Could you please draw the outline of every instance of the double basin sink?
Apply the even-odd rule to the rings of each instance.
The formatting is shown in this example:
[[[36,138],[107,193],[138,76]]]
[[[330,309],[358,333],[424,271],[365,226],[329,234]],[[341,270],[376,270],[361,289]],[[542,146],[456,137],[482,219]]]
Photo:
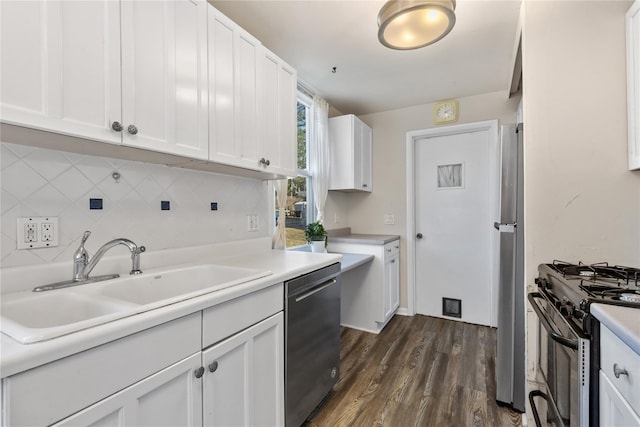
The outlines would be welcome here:
[[[23,344],[36,343],[165,306],[198,296],[271,275],[270,271],[211,264],[181,266],[165,270],[152,271],[138,275],[117,278],[106,281],[80,285],[69,288],[40,292],[25,291],[2,295],[0,306],[0,331]]]

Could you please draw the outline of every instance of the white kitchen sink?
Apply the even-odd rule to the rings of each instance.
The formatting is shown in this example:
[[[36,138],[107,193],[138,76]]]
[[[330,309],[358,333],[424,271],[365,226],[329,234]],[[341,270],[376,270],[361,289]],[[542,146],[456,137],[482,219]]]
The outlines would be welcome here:
[[[204,265],[191,266],[142,276],[131,276],[115,281],[107,286],[101,287],[99,293],[105,296],[141,305],[165,305],[253,280],[270,274],[272,272],[208,264]]]
[[[39,292],[25,291],[2,295],[0,306],[0,330],[19,342],[25,344],[43,341],[151,310],[267,276],[273,274],[269,271],[211,264],[183,266],[131,276],[122,277],[103,282],[84,284],[68,288]]]

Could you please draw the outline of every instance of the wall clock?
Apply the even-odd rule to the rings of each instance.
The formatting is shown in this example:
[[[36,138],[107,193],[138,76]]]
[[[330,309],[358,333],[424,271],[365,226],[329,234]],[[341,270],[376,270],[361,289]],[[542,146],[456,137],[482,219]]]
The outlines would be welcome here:
[[[452,100],[437,102],[434,106],[434,119],[435,123],[450,123],[458,121],[458,101]]]

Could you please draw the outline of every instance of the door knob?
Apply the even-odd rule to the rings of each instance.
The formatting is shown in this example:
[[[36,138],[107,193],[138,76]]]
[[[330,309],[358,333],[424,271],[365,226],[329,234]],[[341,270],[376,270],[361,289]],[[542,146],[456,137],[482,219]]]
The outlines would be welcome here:
[[[127,129],[130,134],[135,135],[138,133],[138,128],[134,125],[129,125]]]
[[[111,126],[114,131],[118,132],[122,131],[123,128],[121,124],[117,121],[114,121]]]
[[[416,236],[417,239],[421,239],[423,238],[423,234],[421,233],[417,233]]]

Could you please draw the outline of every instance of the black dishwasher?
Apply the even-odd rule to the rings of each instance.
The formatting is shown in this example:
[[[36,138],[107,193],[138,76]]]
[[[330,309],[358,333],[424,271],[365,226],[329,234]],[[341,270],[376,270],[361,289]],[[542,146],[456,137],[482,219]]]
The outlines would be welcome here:
[[[339,377],[340,347],[340,262],[285,282],[285,426],[290,427],[299,427],[329,392]]]

